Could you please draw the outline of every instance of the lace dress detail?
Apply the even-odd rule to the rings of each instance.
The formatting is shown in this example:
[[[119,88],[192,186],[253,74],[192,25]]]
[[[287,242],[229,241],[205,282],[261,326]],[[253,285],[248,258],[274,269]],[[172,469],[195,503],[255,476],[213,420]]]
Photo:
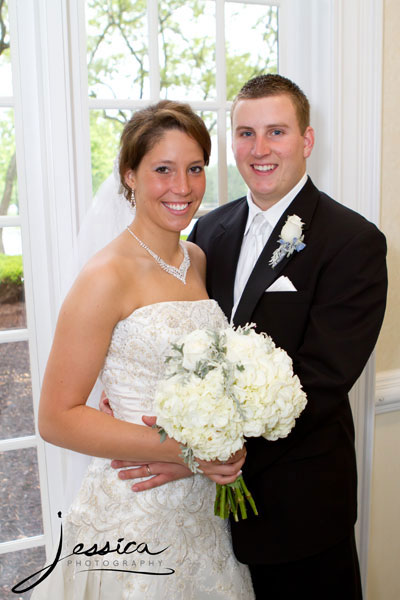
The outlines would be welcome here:
[[[252,600],[254,596],[248,568],[237,562],[233,554],[228,522],[212,515],[216,485],[201,474],[166,484],[158,488],[135,494],[131,489],[132,481],[121,481],[107,459],[93,458],[78,494],[65,518],[62,556],[68,555],[79,542],[88,550],[96,543],[99,550],[108,542],[114,550],[119,545],[120,551],[101,556],[71,555],[62,560],[49,577],[35,588],[32,600],[52,599],[63,600]],[[156,385],[163,372],[165,355],[169,346],[178,336],[197,328],[224,327],[228,323],[214,300],[163,302],[142,307],[116,325],[101,375],[102,381],[116,418],[142,425],[141,415],[154,415],[152,407]],[[136,542],[127,548],[127,553],[122,553],[129,542]]]

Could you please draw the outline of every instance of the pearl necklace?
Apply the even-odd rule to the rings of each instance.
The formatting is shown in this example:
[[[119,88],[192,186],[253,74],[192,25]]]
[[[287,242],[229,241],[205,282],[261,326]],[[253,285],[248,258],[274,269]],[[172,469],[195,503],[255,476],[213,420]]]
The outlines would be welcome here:
[[[168,264],[160,257],[154,252],[141,240],[134,234],[128,226],[126,228],[129,233],[133,236],[142,248],[146,250],[159,265],[161,268],[169,274],[175,277],[181,281],[186,285],[186,275],[188,270],[190,266],[190,258],[186,246],[180,241],[179,243],[184,255],[182,262],[179,268]]]

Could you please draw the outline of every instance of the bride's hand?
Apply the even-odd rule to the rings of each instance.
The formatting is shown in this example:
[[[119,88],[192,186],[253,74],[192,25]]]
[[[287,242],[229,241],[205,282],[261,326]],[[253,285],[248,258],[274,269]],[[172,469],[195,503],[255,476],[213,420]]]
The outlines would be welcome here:
[[[116,469],[123,469],[118,473],[118,477],[123,480],[126,480],[138,478],[149,477],[149,479],[136,483],[132,487],[132,491],[139,492],[158,487],[168,482],[192,476],[193,474],[188,467],[176,463],[158,462],[151,462],[145,465],[141,462],[129,461],[113,460],[111,466]]]
[[[216,483],[223,484],[233,483],[241,473],[241,468],[244,463],[246,456],[246,449],[244,445],[243,448],[230,457],[227,461],[223,463],[220,461],[204,461],[197,458],[196,459],[203,474]]]
[[[192,476],[193,474],[187,466],[175,463],[161,462],[153,462],[143,465],[142,461],[129,461],[113,460],[111,463],[112,468],[119,469],[123,469],[118,473],[118,477],[123,480],[147,477],[151,476],[150,478],[135,484],[131,487],[133,491],[138,492],[158,487],[168,482]],[[156,417],[143,415],[142,422],[151,428],[156,422]]]

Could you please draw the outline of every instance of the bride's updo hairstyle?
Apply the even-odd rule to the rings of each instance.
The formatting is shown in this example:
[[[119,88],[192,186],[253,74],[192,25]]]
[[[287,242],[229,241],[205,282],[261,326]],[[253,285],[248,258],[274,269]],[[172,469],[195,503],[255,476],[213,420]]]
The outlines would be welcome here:
[[[129,200],[131,195],[131,190],[124,180],[126,172],[130,170],[136,170],[143,158],[163,136],[167,130],[176,129],[184,132],[198,143],[203,151],[205,165],[208,165],[211,148],[211,139],[203,120],[194,112],[188,104],[167,100],[163,100],[155,104],[136,112],[125,125],[121,136],[119,160],[119,172],[121,184],[120,192]]]

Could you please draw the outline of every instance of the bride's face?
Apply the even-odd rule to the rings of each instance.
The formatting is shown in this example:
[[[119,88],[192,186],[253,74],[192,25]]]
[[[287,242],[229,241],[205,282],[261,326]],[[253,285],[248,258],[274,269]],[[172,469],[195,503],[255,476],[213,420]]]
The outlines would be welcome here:
[[[188,226],[199,206],[204,195],[206,182],[205,177],[203,151],[198,142],[179,129],[166,130],[163,136],[144,157],[135,171],[128,171],[126,175],[126,183],[135,190],[137,218],[149,219],[165,229],[179,231]]]

